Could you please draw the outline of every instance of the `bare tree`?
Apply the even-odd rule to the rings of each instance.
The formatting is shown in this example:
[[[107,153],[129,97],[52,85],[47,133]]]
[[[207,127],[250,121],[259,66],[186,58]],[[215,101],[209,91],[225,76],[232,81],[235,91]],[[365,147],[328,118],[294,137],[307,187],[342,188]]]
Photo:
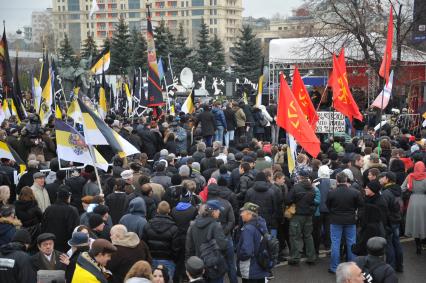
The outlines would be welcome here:
[[[395,65],[393,69],[397,73],[401,65],[403,47],[410,44],[410,37],[414,26],[413,9],[413,0],[305,0],[311,8],[311,13],[316,20],[314,45],[319,46],[331,53],[338,51],[342,47],[349,48],[355,48],[361,52],[349,59],[356,61],[361,61],[366,63],[370,66],[378,73],[383,55],[384,46],[386,38],[389,13],[391,6],[394,14],[394,28],[395,32],[394,45],[396,52]]]

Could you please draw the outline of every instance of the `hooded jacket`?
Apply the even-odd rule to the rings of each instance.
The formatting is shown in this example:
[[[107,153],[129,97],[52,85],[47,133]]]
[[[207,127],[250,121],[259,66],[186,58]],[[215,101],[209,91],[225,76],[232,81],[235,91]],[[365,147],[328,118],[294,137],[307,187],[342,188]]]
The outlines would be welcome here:
[[[277,224],[276,220],[279,212],[278,209],[278,205],[275,193],[273,189],[271,188],[271,184],[267,182],[263,181],[255,181],[254,185],[248,190],[245,197],[244,202],[251,202],[260,206],[259,211],[259,216],[263,217],[266,222],[267,228],[276,228]]]
[[[106,270],[97,263],[87,252],[83,252],[77,259],[77,263],[73,277],[71,283],[79,283],[83,282],[88,283],[106,283],[108,282],[104,274]]]
[[[296,206],[296,215],[301,215],[305,216],[314,215],[315,209],[315,192],[314,188],[311,183],[307,180],[303,180],[294,185],[293,189],[290,190],[287,202],[288,204],[294,203]]]
[[[211,216],[199,216],[192,224],[189,229],[186,238],[186,242],[185,249],[186,247],[185,257],[186,259],[192,256],[196,256],[200,257],[200,245],[210,240],[207,237],[210,231],[212,239],[215,239],[218,246],[223,254],[226,250],[228,241],[225,237],[223,230],[219,222]]]
[[[225,115],[222,109],[217,108],[213,108],[212,111],[215,117],[216,126],[221,126],[227,129],[227,122],[225,116]]]
[[[18,219],[14,219],[10,220],[10,219],[4,217],[0,217],[0,246],[6,244],[10,243],[16,231],[22,224]]]
[[[111,255],[111,260],[107,264],[107,269],[111,271],[113,275],[111,282],[116,283],[122,283],[128,271],[137,261],[142,260],[152,263],[152,260],[150,252],[147,246],[144,241],[140,240],[136,233],[129,232],[124,235],[122,239],[113,240],[112,243],[118,250]]]
[[[147,222],[146,217],[146,208],[145,201],[141,197],[137,197],[130,201],[129,206],[129,213],[125,215],[120,219],[119,223],[125,225],[129,232],[133,232],[137,234],[141,239],[143,235],[143,229]]]
[[[12,242],[7,244],[0,247],[0,282],[15,283],[36,283],[37,276],[31,265],[31,259],[29,255],[25,252],[25,246],[21,243],[16,242]]]
[[[382,191],[382,196],[385,201],[386,201],[388,208],[388,213],[389,211],[388,218],[389,224],[399,224],[401,221],[402,217],[401,213],[403,206],[402,196],[402,192],[401,188],[398,184],[393,183],[385,185]]]
[[[36,201],[27,201],[17,200],[15,203],[15,212],[17,217],[22,223],[23,227],[30,227],[37,224],[41,223],[42,217],[42,213],[39,207],[38,206]]]
[[[268,231],[265,220],[261,217],[256,217],[247,223],[242,227],[240,237],[237,245],[237,249],[236,253],[237,257],[237,268],[238,272],[243,279],[263,279],[270,275],[268,271],[263,269],[258,263],[256,257],[257,252],[260,247],[262,237],[262,233],[266,233]]]
[[[239,214],[239,202],[238,204],[237,196],[227,187],[223,186],[219,186],[216,184],[212,184],[208,186],[208,198],[210,198],[210,196],[217,197],[227,200],[231,205],[235,216],[235,219],[238,219]]]
[[[173,260],[175,259],[179,250],[178,239],[178,228],[172,218],[168,215],[162,215],[158,214],[147,223],[144,228],[143,237],[149,247],[151,254],[154,259]]]

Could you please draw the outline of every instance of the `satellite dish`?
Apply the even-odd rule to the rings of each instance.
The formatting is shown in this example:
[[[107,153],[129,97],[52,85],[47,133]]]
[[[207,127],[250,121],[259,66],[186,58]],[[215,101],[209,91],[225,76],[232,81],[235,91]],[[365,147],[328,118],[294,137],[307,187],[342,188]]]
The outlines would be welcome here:
[[[190,68],[186,67],[181,71],[180,76],[181,85],[185,88],[188,89],[193,87],[194,85],[193,78],[193,74]]]

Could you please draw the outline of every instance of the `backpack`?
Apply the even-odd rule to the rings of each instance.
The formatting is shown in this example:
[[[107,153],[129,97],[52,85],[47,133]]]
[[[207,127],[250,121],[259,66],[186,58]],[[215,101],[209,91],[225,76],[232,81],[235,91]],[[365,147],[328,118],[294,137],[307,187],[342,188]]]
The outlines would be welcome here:
[[[215,225],[210,225],[207,235],[207,239],[204,243],[200,245],[200,257],[203,261],[205,266],[205,276],[209,279],[214,279],[222,277],[227,271],[227,267],[225,259],[216,241],[213,237],[213,229],[215,229]]]
[[[261,239],[259,247],[256,253],[256,258],[257,262],[261,268],[268,271],[274,267],[277,263],[280,249],[279,246],[279,242],[277,238],[272,236],[267,232],[262,232],[256,224],[256,228],[261,234]]]
[[[262,112],[259,112],[259,124],[263,127],[267,126],[268,122],[268,121],[265,117]]]
[[[381,261],[380,261],[376,263],[371,266],[369,266],[369,262],[367,259],[367,257],[362,257],[362,266],[360,266],[361,269],[365,279],[364,282],[365,283],[378,283],[382,282],[384,278],[374,278],[373,275],[375,270],[380,267],[388,265],[385,262]]]

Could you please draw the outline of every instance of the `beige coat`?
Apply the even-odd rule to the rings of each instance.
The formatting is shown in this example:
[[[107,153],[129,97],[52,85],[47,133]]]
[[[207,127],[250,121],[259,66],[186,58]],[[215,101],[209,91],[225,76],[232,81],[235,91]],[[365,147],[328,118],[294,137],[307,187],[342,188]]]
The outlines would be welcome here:
[[[51,203],[50,202],[49,196],[47,190],[44,188],[39,186],[38,184],[34,183],[31,187],[31,188],[33,191],[35,198],[37,201],[38,205],[42,212],[44,212],[48,206],[50,206]]]

